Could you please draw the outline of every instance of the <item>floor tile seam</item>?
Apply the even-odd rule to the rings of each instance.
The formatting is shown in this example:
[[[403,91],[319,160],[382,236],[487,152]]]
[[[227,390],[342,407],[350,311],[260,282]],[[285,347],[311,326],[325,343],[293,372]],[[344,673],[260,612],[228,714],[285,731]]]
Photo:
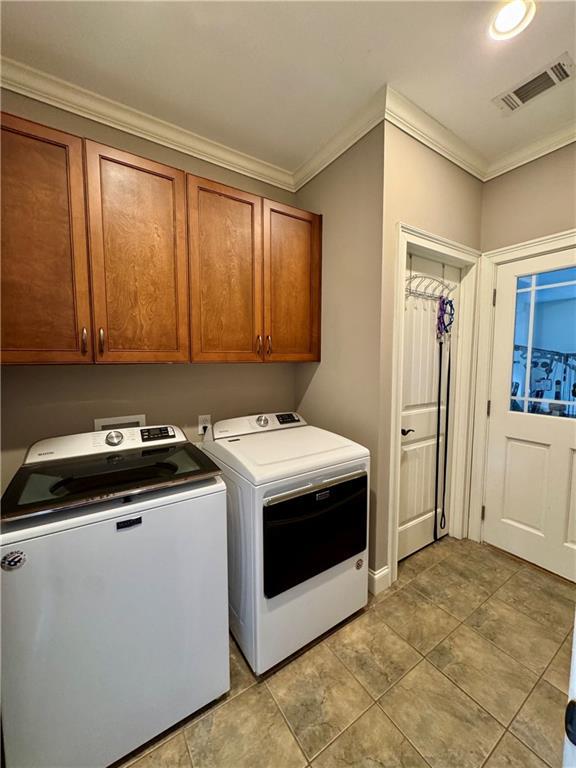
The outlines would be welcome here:
[[[470,630],[476,634],[509,658],[517,663],[527,671],[536,676],[540,680],[540,676],[544,674],[549,665],[546,666],[543,672],[539,672],[531,668],[525,663],[514,656],[509,652],[502,648],[494,641],[484,635],[476,628],[466,623],[466,621],[462,623]],[[472,613],[469,618],[474,615]]]
[[[538,685],[542,681],[551,685],[556,690],[560,690],[555,686],[542,678],[548,668],[547,666],[546,668],[540,675],[531,690],[529,695],[528,695],[510,723],[508,729],[512,735],[516,738],[533,753],[543,762],[551,768],[555,768],[547,760],[537,753],[526,743],[519,734],[514,733],[511,729],[521,710]],[[564,695],[565,692],[559,691]]]
[[[543,680],[553,686],[557,690],[561,692],[562,694],[568,698],[568,694],[567,694],[561,689],[551,681],[545,679],[544,676],[555,660],[560,653],[566,639],[560,644],[560,645],[556,652],[540,676],[538,681]]]
[[[510,730],[510,726],[507,731],[511,736],[515,738],[532,754],[547,766],[554,768],[554,766],[552,766],[543,758],[529,745],[524,742],[517,734]]]
[[[518,714],[520,710],[524,705],[526,700],[531,694],[539,681],[537,681],[524,701],[507,726],[502,723],[489,712],[468,693],[452,680],[446,676],[443,672],[434,665],[426,657],[422,661],[426,660],[451,683],[478,705],[493,720],[503,729],[502,733],[497,740],[493,748],[480,766],[485,765],[496,748],[507,732],[509,732],[525,746],[537,757],[549,766],[550,764],[542,758],[520,738],[510,730],[511,726]],[[429,766],[429,764],[408,735],[402,729],[400,725],[393,720],[384,709],[381,702],[382,698],[401,680],[399,679],[390,689],[378,699],[377,703],[395,726],[416,750]],[[413,667],[411,671],[417,667]],[[550,768],[555,768],[551,765]]]
[[[396,628],[390,625],[386,619],[387,618],[382,617],[383,623],[395,634],[406,643],[421,656],[425,658],[427,653],[434,649],[431,648],[428,652],[424,653],[406,638],[401,635]],[[418,594],[435,608],[441,611],[451,618],[459,622],[458,627],[462,621],[453,616],[443,609],[433,603],[427,598],[418,592]],[[441,638],[433,647],[435,648],[442,640]]]
[[[189,758],[190,768],[194,768],[194,760],[193,760],[191,747],[184,731],[183,729],[183,737],[185,744],[187,752]]]
[[[391,721],[394,726],[408,742],[422,759],[426,765],[432,768],[431,763],[426,758],[418,747],[413,741],[408,734],[406,734],[402,728],[386,711],[382,705],[382,700],[385,695],[391,691],[394,686],[392,686],[388,691],[379,698],[376,703],[383,712],[386,717]],[[415,669],[417,665],[411,669]],[[418,663],[420,664],[424,659]],[[395,685],[401,681],[399,680]]]
[[[382,705],[382,699],[387,694],[383,694],[376,703],[376,706],[380,708],[384,714],[396,729],[406,740],[410,745],[422,759],[429,768],[432,768],[432,764],[426,759],[420,750],[407,733],[405,733],[400,726],[386,711]],[[389,688],[386,693],[393,689]]]
[[[418,593],[418,595],[435,608],[441,611],[446,614],[451,618],[455,619],[460,622],[464,621],[450,613],[444,608],[438,605],[427,596],[420,592],[416,586],[412,585],[412,589],[415,589]],[[411,584],[409,583],[397,590],[396,594],[389,597],[387,600],[392,600],[398,594],[408,587]],[[383,605],[385,601],[384,600],[377,604],[379,605]]]
[[[433,666],[433,668],[441,674],[451,683],[470,699],[503,729],[506,729],[508,726],[500,721],[497,717],[487,710],[485,706],[478,701],[474,696],[463,688],[459,683],[455,681],[439,668],[430,660],[426,658],[426,661]],[[517,711],[513,716],[510,725],[518,713]]]
[[[442,557],[435,563],[425,568],[421,571],[407,580],[407,582],[398,588],[397,592],[399,592],[407,586],[419,576],[434,567],[443,562],[451,556],[449,552]],[[407,560],[422,550],[417,550],[416,552],[406,558]],[[376,601],[372,607],[374,608],[378,604]],[[389,589],[395,582],[391,582]],[[430,545],[434,547],[434,544]],[[398,576],[396,580],[398,580]]]
[[[511,730],[512,722],[510,725],[509,732],[524,746],[531,752],[538,757],[540,761],[550,768],[558,768],[558,766],[555,766],[548,762],[549,761],[540,755],[532,748],[526,743],[520,734],[515,732]]]
[[[388,628],[396,632],[411,648],[417,652],[424,658],[436,648],[441,643],[463,624],[463,622],[445,611],[438,606],[432,605],[447,614],[451,618],[459,622],[452,630],[450,630],[446,636],[440,639],[428,650],[424,652],[413,644],[406,638],[401,636],[398,631],[384,620],[384,622]]]
[[[157,740],[153,740],[143,751],[132,757],[127,761],[120,764],[119,768],[131,768],[141,760],[150,755],[150,753],[163,746],[180,734],[182,734],[186,743],[185,731],[193,722],[187,722]]]
[[[529,613],[512,606],[499,598],[499,600],[523,615],[527,616],[541,625],[549,629],[550,628],[550,624],[539,620],[539,619]],[[569,628],[566,630],[561,642],[563,642],[573,629],[573,624],[570,624]],[[521,570],[527,570],[534,566],[528,564],[517,571],[513,576],[517,575]],[[493,596],[496,596],[497,592],[511,579],[508,579],[499,586]],[[566,598],[562,598],[560,594],[560,597],[569,603],[573,602]],[[576,603],[573,603],[574,610],[576,613]]]
[[[235,700],[254,687],[263,683],[256,678],[245,688],[229,696],[224,697],[212,705],[207,705],[206,711],[195,718],[193,714],[191,721],[181,727],[183,731],[202,721],[208,716],[218,711],[228,704]]]
[[[550,662],[541,673],[536,672],[528,667],[489,639],[485,637],[473,627],[462,622],[462,624],[455,628],[445,639],[446,639],[463,625],[464,625],[470,630],[489,643],[495,648],[509,658],[522,666],[527,671],[536,676],[536,679],[528,692],[523,699],[522,702],[516,710],[507,726],[492,715],[491,716],[504,726],[507,730],[509,728],[530,696],[531,696],[539,682],[543,679],[543,676],[559,651],[560,652],[561,644]],[[475,702],[477,700],[470,694],[468,694]],[[428,659],[433,666],[438,669],[434,663]],[[460,687],[456,682],[455,684],[460,688]],[[425,657],[428,658],[428,653]],[[482,706],[478,701],[477,703]],[[444,673],[439,669],[440,672]]]
[[[419,595],[427,599],[434,604],[434,605],[450,615],[454,619],[461,623],[466,619],[463,620],[460,616],[456,616],[455,614],[450,612],[447,608],[441,606],[428,598],[424,593],[419,590],[417,586],[413,585],[413,588],[418,591]]]
[[[309,759],[310,765],[323,753],[339,739],[368,712],[374,707],[378,707],[378,703],[376,700],[372,700],[368,706],[359,714],[323,747]]]
[[[262,683],[268,692],[288,729],[304,758],[305,765],[308,765],[311,761],[293,728],[283,710],[280,704],[277,700],[272,690],[268,684],[268,680],[264,680]]]
[[[494,593],[490,599],[494,599],[503,605],[508,609],[518,614],[519,616],[530,619],[542,627],[547,630],[551,629],[550,625],[539,621],[529,614],[504,601]],[[572,626],[562,639],[554,642],[559,642],[559,646],[558,651],[567,638],[572,630]],[[479,606],[463,621],[465,622],[481,607],[489,601],[486,601]]]
[[[485,759],[478,768],[483,768],[488,762],[508,732],[508,728],[506,727],[494,746]]]
[[[532,614],[527,611],[522,610],[510,604],[498,597],[497,598],[501,602],[505,603],[508,607],[512,608],[523,615],[530,618],[541,626],[547,629],[551,629],[551,624],[547,622],[542,621]],[[559,643],[563,643],[566,638],[572,630],[573,625],[571,624],[568,629],[563,630],[564,633]],[[497,591],[493,596],[496,597],[497,595]]]
[[[514,574],[513,573],[499,585],[495,591],[489,594],[487,589],[467,576],[461,576],[464,580],[479,587],[488,593],[488,597],[473,610],[472,613],[487,602]],[[468,618],[468,616],[464,619],[452,613],[445,608],[437,604],[426,595],[419,590],[417,585],[413,585],[413,588],[417,590],[422,596],[427,599],[439,608],[457,620],[462,623]],[[445,558],[440,562],[444,562],[450,558]]]
[[[496,593],[518,572],[515,572],[505,579],[494,591],[489,594],[489,596],[478,605],[463,621],[464,622],[475,612],[484,605],[492,598],[496,595]],[[484,588],[487,593],[489,591]],[[470,580],[473,584],[472,580]]]
[[[409,585],[414,579],[410,579],[404,584],[400,586],[386,597],[379,600],[374,600],[373,604],[370,608],[375,609],[379,605],[399,593]],[[389,591],[392,587],[398,580],[397,578],[396,581],[392,582],[385,590],[382,590],[382,593]]]
[[[360,680],[349,666],[338,655],[330,646],[327,642],[328,638],[322,642],[325,643],[327,648],[330,652],[335,658],[345,669],[362,688],[369,696],[373,702],[377,701],[378,697],[373,695],[368,689],[364,683]]]

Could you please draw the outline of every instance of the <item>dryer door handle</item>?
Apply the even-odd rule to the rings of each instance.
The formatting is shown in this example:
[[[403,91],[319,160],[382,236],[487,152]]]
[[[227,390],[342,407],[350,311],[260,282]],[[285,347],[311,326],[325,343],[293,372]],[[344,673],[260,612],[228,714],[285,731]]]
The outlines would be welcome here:
[[[310,483],[306,486],[302,487],[266,498],[263,502],[264,506],[271,506],[310,493],[317,491],[324,490],[329,487],[335,486],[363,476],[366,477],[368,473],[364,470],[360,470],[355,472],[337,476],[315,484]]]

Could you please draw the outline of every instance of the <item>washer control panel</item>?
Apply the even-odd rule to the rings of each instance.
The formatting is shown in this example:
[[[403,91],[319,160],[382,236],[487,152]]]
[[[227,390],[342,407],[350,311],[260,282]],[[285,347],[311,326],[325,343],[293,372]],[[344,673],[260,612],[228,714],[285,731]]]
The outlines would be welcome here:
[[[158,427],[141,428],[140,431],[142,442],[146,442],[171,439],[175,439],[175,432],[173,426],[160,426]]]
[[[291,424],[295,424],[300,422],[300,417],[295,413],[283,413],[281,414],[276,414],[276,418],[281,425]]]
[[[113,430],[106,435],[105,441],[108,445],[112,446],[116,446],[123,442],[124,438],[123,433],[117,430]]]
[[[140,427],[130,427],[108,431],[98,431],[45,439],[33,444],[26,455],[25,464],[101,454],[108,454],[141,448],[152,442],[156,445],[166,445],[186,441],[186,437],[179,427],[171,425]]]

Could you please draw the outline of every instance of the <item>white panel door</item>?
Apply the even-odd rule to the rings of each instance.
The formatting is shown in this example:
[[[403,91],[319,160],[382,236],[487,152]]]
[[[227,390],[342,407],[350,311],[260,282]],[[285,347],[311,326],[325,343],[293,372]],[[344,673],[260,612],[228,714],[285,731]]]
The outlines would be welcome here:
[[[498,267],[491,400],[483,538],[490,543],[571,580],[576,579],[576,251],[571,250],[519,261]]]
[[[403,372],[403,400],[401,426],[404,431],[414,431],[402,436],[401,452],[398,560],[433,542],[436,448],[436,429],[439,359],[436,335],[437,301],[407,296],[405,305]],[[460,279],[460,269],[422,257],[412,256],[409,260],[407,273],[427,275],[440,278],[456,286]],[[447,371],[447,344],[444,344],[442,402],[445,402]],[[440,470],[441,476],[444,451],[444,438],[445,410],[442,406],[440,457]],[[454,322],[452,334],[452,372],[455,365],[457,322]],[[448,508],[446,527],[439,532],[440,537],[448,533]],[[457,287],[451,296],[458,308]],[[439,494],[439,506],[441,506],[442,486],[440,481]]]

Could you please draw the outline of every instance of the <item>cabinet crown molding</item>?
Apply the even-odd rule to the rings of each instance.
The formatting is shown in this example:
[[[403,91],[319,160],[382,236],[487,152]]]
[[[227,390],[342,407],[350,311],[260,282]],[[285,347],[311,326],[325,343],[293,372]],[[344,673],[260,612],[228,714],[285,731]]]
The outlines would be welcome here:
[[[2,87],[6,89],[195,157],[291,192],[296,192],[383,120],[390,122],[483,182],[490,180],[576,141],[576,125],[569,124],[550,135],[489,162],[455,134],[400,93],[385,85],[338,131],[324,143],[320,149],[296,169],[286,169],[257,158],[83,88],[12,59],[2,57]]]

